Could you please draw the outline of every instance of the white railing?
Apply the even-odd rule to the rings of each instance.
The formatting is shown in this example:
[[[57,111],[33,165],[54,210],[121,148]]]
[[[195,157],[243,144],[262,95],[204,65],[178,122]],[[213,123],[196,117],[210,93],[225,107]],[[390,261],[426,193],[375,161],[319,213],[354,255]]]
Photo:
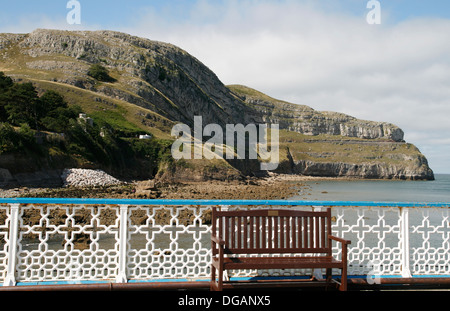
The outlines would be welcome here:
[[[86,281],[123,283],[133,280],[188,279],[207,279],[210,274],[210,210],[213,205],[228,208],[263,208],[274,207],[308,209],[332,207],[333,223],[333,234],[352,241],[348,252],[349,275],[375,276],[380,275],[397,275],[403,277],[414,275],[450,276],[450,231],[449,204],[429,203],[322,202],[314,201],[245,201],[149,200],[54,199],[0,199],[0,282],[5,286],[13,286],[19,283],[42,282],[59,282],[80,283]],[[231,276],[280,275],[310,275],[311,271],[249,271],[239,272]],[[339,247],[335,244],[334,255],[339,256]]]

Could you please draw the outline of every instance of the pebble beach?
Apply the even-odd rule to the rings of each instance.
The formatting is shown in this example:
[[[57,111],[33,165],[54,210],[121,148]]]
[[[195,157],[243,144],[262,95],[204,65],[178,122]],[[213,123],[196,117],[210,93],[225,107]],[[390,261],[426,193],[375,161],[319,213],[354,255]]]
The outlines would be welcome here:
[[[161,182],[157,180],[151,180],[128,182],[124,182],[100,170],[76,169],[65,169],[61,175],[63,186],[56,188],[30,188],[26,187],[7,189],[0,189],[0,197],[4,198],[13,197],[50,197],[113,198],[158,199],[259,199],[263,200],[276,199],[287,199],[299,193],[298,191],[309,192],[303,181],[311,179],[307,177],[288,175],[277,175],[273,174],[264,178],[250,178],[242,180],[224,181],[213,180],[194,182]]]

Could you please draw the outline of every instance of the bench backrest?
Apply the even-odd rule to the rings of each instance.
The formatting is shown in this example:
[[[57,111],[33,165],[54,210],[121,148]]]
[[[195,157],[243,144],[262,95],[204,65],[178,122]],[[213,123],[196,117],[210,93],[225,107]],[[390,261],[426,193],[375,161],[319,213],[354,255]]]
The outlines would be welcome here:
[[[220,211],[215,207],[213,207],[212,214],[212,233],[225,241],[226,253],[243,254],[286,253],[326,253],[331,256],[331,241],[327,238],[331,233],[331,209],[321,212],[304,211],[284,209]],[[217,254],[218,250],[213,248],[213,255]]]

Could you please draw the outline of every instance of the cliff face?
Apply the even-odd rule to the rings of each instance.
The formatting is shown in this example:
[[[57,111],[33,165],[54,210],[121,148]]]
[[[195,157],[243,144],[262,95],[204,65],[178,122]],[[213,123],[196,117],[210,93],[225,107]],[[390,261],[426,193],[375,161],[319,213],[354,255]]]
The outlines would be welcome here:
[[[295,174],[300,174],[308,176],[329,177],[340,177],[357,178],[378,179],[381,177],[384,179],[420,180],[428,179],[432,179],[433,173],[425,163],[417,167],[415,164],[410,166],[394,165],[388,165],[384,163],[369,163],[359,164],[336,162],[332,163],[326,162],[317,162],[301,160],[294,164],[292,172]],[[417,158],[418,163],[423,162],[424,158]]]
[[[298,105],[274,99],[257,91],[244,86],[236,85],[228,86],[234,93],[238,97],[247,103],[264,122],[280,124],[280,128],[295,132],[313,136],[323,134],[366,139],[376,139],[381,138],[391,140],[396,142],[403,141],[404,133],[401,129],[394,125],[389,123],[360,120],[344,114],[335,112],[320,112],[304,105]]]
[[[373,140],[377,142],[403,144],[403,130],[392,124],[360,120],[340,113],[316,111],[310,107],[280,101],[244,86],[225,86],[212,71],[195,58],[176,46],[110,31],[64,31],[39,29],[29,34],[0,34],[0,71],[20,81],[31,81],[41,89],[53,89],[63,94],[69,103],[81,105],[87,113],[119,113],[129,122],[140,128],[166,138],[170,137],[170,128],[179,121],[193,126],[194,116],[202,116],[204,124],[214,123],[222,125],[228,124],[271,123],[279,124],[284,134],[282,144],[281,170],[307,175],[330,176],[350,176],[366,178],[393,178],[432,179],[433,175],[427,164],[424,156],[417,150],[406,152],[406,156],[421,160],[407,161],[407,165],[392,161],[391,153],[381,151],[374,159],[366,158],[353,161],[351,155],[359,152],[358,148]],[[106,67],[116,82],[112,83],[100,83],[87,75],[90,65],[99,63]],[[348,150],[336,152],[334,141],[352,140],[352,144],[346,144]],[[402,158],[398,150],[394,158]],[[322,149],[314,151],[318,144]],[[308,143],[309,138],[318,138]]]

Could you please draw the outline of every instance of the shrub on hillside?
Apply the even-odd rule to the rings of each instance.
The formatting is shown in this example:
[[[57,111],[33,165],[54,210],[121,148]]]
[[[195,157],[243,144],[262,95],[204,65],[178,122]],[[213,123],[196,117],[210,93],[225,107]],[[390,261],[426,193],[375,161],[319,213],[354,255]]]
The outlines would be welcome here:
[[[88,75],[99,81],[104,82],[115,82],[116,80],[110,76],[108,71],[106,68],[99,64],[95,64],[91,66],[88,72]]]

